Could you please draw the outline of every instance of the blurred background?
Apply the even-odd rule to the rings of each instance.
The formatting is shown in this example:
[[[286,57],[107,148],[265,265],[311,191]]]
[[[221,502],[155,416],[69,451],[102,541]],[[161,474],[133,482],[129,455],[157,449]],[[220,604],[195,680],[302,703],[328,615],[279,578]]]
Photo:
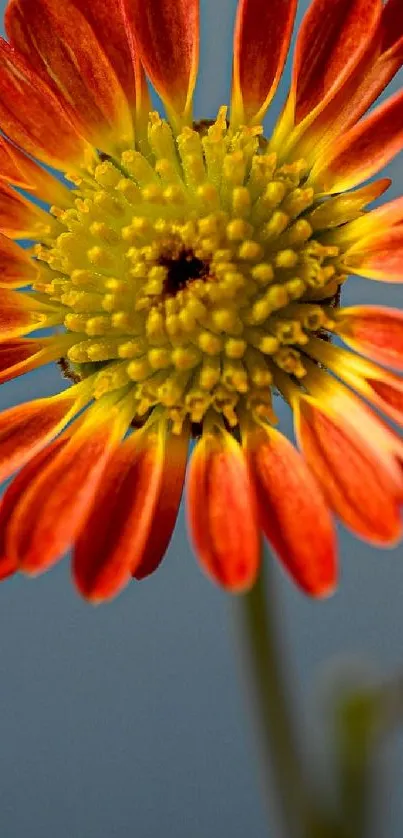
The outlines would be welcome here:
[[[218,836],[265,838],[268,834],[255,757],[253,732],[243,695],[232,600],[203,577],[187,542],[183,509],[169,551],[158,573],[142,583],[135,583],[112,604],[95,608],[83,602],[72,588],[67,558],[50,573],[33,581],[18,576],[0,586],[0,833],[3,838],[121,838],[132,834],[139,838],[202,838]],[[326,747],[318,688],[337,661],[352,660],[386,679],[403,669],[403,550],[378,552],[357,541],[344,531],[340,532],[341,575],[339,592],[328,602],[311,602],[297,591],[277,566],[273,570],[287,653],[294,670],[297,708],[308,754],[326,765]],[[201,69],[195,104],[196,118],[213,117],[219,105],[228,101],[231,65],[232,30],[237,0],[201,0],[202,14]],[[403,830],[403,737],[399,734],[387,746],[387,800],[382,816],[382,837],[400,838]],[[0,408],[55,392],[61,385],[58,369],[52,365],[1,387]],[[401,287],[352,278],[343,295],[343,303],[371,302],[402,306]],[[403,189],[403,165],[400,157],[384,173],[395,179],[389,195],[396,196]],[[289,412],[281,403],[277,407],[283,429],[292,434]],[[289,65],[280,87],[280,100],[285,94],[289,79]],[[300,0],[298,21],[309,3]],[[2,15],[6,3],[0,0]]]

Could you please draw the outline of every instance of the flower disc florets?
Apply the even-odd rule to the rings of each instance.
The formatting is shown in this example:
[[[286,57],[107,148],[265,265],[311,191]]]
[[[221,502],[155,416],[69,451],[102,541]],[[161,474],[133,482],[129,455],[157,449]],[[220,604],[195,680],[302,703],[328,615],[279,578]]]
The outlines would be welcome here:
[[[134,150],[124,150],[119,161],[108,159],[98,165],[90,178],[78,182],[74,210],[52,210],[64,229],[53,242],[37,247],[37,257],[45,263],[35,288],[63,306],[63,323],[69,333],[78,335],[67,353],[73,373],[82,379],[99,368],[94,396],[131,384],[136,390],[138,420],[147,415],[152,406],[163,405],[179,431],[185,418],[199,424],[210,408],[223,415],[229,426],[235,427],[244,408],[260,416],[271,416],[271,387],[276,367],[300,379],[305,373],[302,350],[311,333],[332,325],[330,301],[345,277],[338,267],[338,247],[325,245],[314,233],[322,226],[318,197],[307,181],[307,167],[303,160],[281,165],[263,137],[261,127],[243,127],[234,132],[227,126],[225,108],[210,127],[184,128],[175,141],[168,123],[155,114],[150,115],[148,134],[153,157]]]

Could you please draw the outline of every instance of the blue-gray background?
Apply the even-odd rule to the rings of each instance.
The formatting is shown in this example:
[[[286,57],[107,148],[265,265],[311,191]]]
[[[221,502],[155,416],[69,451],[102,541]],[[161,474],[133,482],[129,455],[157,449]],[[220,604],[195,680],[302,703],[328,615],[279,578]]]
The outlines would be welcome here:
[[[134,584],[113,604],[94,609],[79,599],[70,583],[67,559],[52,572],[34,581],[18,577],[1,585],[0,595],[0,838],[149,838],[201,838],[224,835],[261,838],[267,834],[254,761],[253,740],[240,689],[231,601],[203,577],[188,545],[182,511],[167,558],[157,574],[141,584]],[[313,697],[316,682],[331,660],[352,656],[370,663],[386,677],[403,667],[403,550],[376,551],[341,532],[341,580],[338,595],[323,603],[311,602],[298,593],[276,568],[275,579],[289,650],[295,668],[300,717],[309,750],[320,727]],[[231,36],[236,0],[201,0],[203,19],[200,80],[196,98],[196,116],[212,117],[218,106],[229,99]],[[0,408],[51,392],[60,386],[58,370],[49,367],[0,388]],[[403,749],[401,740],[392,750],[394,789],[389,791],[382,837],[400,838],[403,827],[403,800],[398,792],[403,780]],[[352,279],[343,299],[385,303],[401,305],[401,288]],[[393,196],[403,189],[402,159],[389,166],[387,173],[394,178]],[[288,413],[280,406],[281,426],[291,432]],[[308,4],[300,2],[299,18]]]

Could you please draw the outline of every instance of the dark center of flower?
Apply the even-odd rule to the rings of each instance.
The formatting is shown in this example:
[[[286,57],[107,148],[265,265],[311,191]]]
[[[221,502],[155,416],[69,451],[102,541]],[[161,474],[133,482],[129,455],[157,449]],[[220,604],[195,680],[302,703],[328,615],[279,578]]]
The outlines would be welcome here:
[[[162,255],[159,260],[159,265],[163,266],[167,271],[163,286],[163,295],[173,296],[179,291],[187,287],[193,280],[202,279],[208,275],[208,264],[204,261],[196,257],[191,249],[183,249],[174,257],[166,255]]]

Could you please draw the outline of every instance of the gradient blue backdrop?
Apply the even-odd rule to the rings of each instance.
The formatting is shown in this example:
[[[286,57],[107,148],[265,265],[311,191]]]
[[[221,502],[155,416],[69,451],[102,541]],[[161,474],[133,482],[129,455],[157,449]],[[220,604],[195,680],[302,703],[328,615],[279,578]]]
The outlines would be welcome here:
[[[204,579],[187,544],[183,511],[169,553],[159,572],[141,584],[133,585],[112,605],[94,608],[79,600],[70,583],[67,559],[52,572],[32,582],[18,576],[0,587],[0,835],[4,838],[157,838],[202,838],[220,836],[263,838],[267,834],[254,761],[253,740],[239,684],[230,599]],[[298,593],[276,568],[275,576],[290,654],[295,665],[301,718],[308,750],[324,751],[317,712],[312,700],[316,681],[331,659],[353,655],[373,663],[386,677],[403,666],[403,550],[379,553],[341,532],[341,584],[337,596],[324,603],[311,602]],[[196,116],[212,117],[220,104],[229,98],[231,36],[236,0],[201,0],[203,19],[200,80],[196,97]],[[0,408],[37,396],[50,394],[61,385],[57,369],[48,367],[0,388]],[[403,799],[399,795],[403,774],[403,740],[392,751],[396,787],[390,791],[382,836],[400,838],[403,826]],[[350,303],[368,301],[401,305],[401,288],[353,279],[343,297]],[[393,196],[403,188],[402,159],[391,164],[387,173],[394,178]],[[282,426],[292,432],[286,408],[279,406]],[[308,2],[300,2],[300,17]]]

